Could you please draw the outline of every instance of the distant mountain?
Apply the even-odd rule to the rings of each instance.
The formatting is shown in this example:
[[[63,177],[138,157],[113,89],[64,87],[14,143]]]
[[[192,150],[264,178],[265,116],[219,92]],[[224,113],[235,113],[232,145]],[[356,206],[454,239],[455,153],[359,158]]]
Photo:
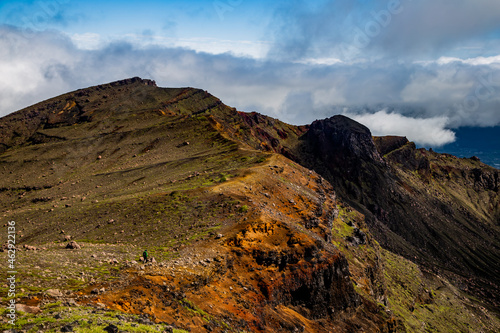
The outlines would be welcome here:
[[[17,302],[37,315],[20,315],[15,328],[0,322],[0,328],[30,331],[60,331],[63,324],[87,331],[103,330],[105,325],[116,325],[120,331],[229,332],[500,332],[500,172],[474,158],[459,158],[418,148],[404,137],[373,137],[369,129],[347,117],[336,116],[304,126],[293,126],[264,115],[237,111],[206,91],[192,88],[159,88],[154,81],[133,78],[70,92],[0,118],[0,212],[3,217],[3,240],[7,244],[8,221],[15,221],[17,280],[21,289]],[[155,260],[147,263],[138,261],[145,248]],[[0,276],[5,282],[7,270],[2,270]]]
[[[442,153],[448,153],[460,157],[469,157],[476,156],[479,158],[485,163],[498,169],[500,169],[500,126],[495,127],[486,127],[482,128],[474,127],[462,127],[455,131],[457,139],[455,142],[436,149],[435,150]]]

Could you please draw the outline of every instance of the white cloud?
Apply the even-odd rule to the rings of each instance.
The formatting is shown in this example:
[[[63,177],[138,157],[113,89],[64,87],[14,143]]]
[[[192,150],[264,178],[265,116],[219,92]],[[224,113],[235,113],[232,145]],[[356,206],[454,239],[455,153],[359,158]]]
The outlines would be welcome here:
[[[445,65],[453,63],[461,63],[470,65],[477,66],[493,65],[500,66],[500,55],[496,56],[486,57],[477,57],[465,59],[462,59],[454,57],[440,57],[435,63],[441,65]],[[432,63],[434,62],[429,61],[424,63],[428,64]]]
[[[395,113],[388,113],[387,110],[382,110],[372,114],[357,114],[346,112],[343,114],[363,124],[369,128],[374,136],[385,136],[389,135],[402,136],[406,136],[410,141],[414,141],[419,145],[429,147],[438,147],[455,141],[455,136],[454,132],[446,128],[449,120],[445,117],[437,117],[424,119],[408,117]]]
[[[328,65],[326,66],[335,65],[341,63],[343,63],[343,61],[337,58],[319,57],[321,58],[308,58],[303,60],[295,61],[298,63],[314,65]]]
[[[83,34],[74,34],[69,36],[77,48],[84,50],[99,50],[115,40],[120,40],[130,43],[135,47],[144,49],[157,47],[162,48],[183,48],[190,50],[217,55],[227,53],[237,56],[254,58],[255,59],[261,59],[265,57],[270,46],[270,42],[260,41],[232,40],[225,40],[214,38],[178,38],[153,35],[127,34],[127,35],[113,37],[104,37],[98,34],[92,33],[87,33]]]
[[[83,34],[74,34],[70,36],[71,39],[77,48],[84,50],[96,50],[104,46],[106,42],[100,34],[94,33],[85,33]]]

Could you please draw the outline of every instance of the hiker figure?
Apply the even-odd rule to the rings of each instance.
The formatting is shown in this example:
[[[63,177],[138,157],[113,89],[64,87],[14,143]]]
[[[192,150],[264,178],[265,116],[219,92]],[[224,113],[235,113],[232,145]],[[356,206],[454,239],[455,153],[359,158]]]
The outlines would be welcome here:
[[[144,262],[147,263],[148,261],[148,253],[146,249],[143,253]]]

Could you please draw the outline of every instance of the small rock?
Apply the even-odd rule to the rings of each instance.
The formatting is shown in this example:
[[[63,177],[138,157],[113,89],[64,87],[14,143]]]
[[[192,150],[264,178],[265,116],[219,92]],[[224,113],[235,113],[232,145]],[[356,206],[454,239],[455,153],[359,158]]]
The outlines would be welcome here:
[[[65,237],[65,241],[70,241],[72,237],[70,235],[66,235]]]
[[[224,237],[224,235],[222,234],[217,234],[215,238],[216,239],[220,239]]]
[[[109,333],[118,333],[119,331],[118,327],[112,324],[109,324],[108,326],[104,328],[104,332],[105,331]]]
[[[67,306],[69,306],[78,307],[79,305],[76,301],[75,299],[71,298],[67,300],[65,304]]]
[[[54,315],[54,319],[58,320],[62,319],[62,317],[60,313],[58,313]]]
[[[67,325],[66,325],[61,328],[61,332],[73,332],[73,326],[69,324]]]
[[[26,313],[37,314],[42,312],[40,308],[35,306],[29,306],[22,304],[16,304],[15,308],[16,310],[17,311]]]
[[[66,246],[66,249],[81,249],[81,246],[74,241],[69,242]]]
[[[150,320],[146,318],[139,318],[138,323],[145,325],[154,325],[154,323]]]
[[[56,289],[50,289],[46,291],[46,293],[48,296],[57,297],[62,297],[63,295],[63,294],[60,290]]]

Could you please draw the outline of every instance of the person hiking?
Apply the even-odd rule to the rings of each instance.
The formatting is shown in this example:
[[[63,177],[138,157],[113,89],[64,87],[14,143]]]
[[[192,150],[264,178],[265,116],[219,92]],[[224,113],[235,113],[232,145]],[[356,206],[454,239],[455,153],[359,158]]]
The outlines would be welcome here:
[[[147,248],[143,253],[144,262],[147,263],[148,261],[148,255]]]

